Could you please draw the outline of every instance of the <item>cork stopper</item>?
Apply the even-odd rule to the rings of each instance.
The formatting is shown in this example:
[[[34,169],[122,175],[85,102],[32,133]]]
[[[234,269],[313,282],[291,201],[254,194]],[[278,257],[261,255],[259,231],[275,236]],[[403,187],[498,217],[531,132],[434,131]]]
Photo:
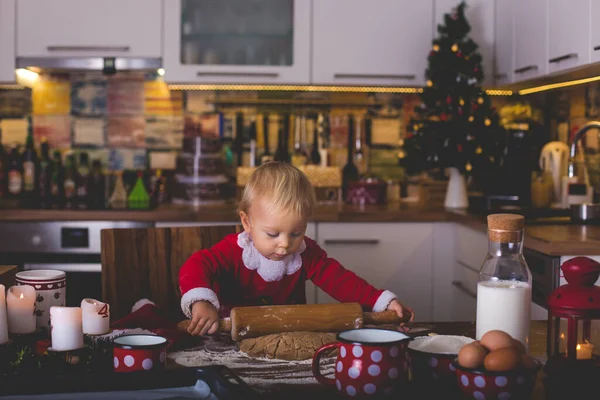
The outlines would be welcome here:
[[[503,243],[514,243],[522,240],[522,231],[524,228],[524,218],[522,215],[514,214],[492,214],[487,216],[488,228],[488,236],[491,241]]]

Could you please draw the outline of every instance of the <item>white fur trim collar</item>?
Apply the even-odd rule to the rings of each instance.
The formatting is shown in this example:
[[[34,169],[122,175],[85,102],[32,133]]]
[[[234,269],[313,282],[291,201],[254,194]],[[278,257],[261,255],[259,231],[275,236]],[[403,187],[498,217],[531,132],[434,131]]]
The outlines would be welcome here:
[[[299,252],[287,255],[281,260],[271,260],[263,256],[256,248],[253,244],[249,236],[245,231],[238,235],[237,244],[243,249],[242,254],[242,259],[245,266],[251,270],[256,270],[263,280],[270,282],[280,281],[286,275],[291,275],[298,271],[302,265],[301,253],[306,249],[306,242],[302,242]]]

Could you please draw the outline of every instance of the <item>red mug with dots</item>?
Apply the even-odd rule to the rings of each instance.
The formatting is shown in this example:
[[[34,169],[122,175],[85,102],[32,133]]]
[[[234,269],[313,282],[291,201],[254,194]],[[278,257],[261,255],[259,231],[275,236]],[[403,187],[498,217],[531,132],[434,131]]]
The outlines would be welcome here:
[[[113,340],[113,350],[114,372],[134,372],[166,369],[166,357],[167,339],[160,336],[145,334],[134,334],[132,335],[126,335],[118,337]]]
[[[397,395],[399,388],[409,380],[409,360],[407,356],[408,343],[412,338],[398,331],[375,329],[356,329],[342,332],[337,335],[337,342],[324,345],[315,352],[312,362],[312,370],[317,381],[327,385],[334,385],[340,394],[350,397],[373,397],[392,396]],[[320,360],[324,352],[334,348],[338,348],[338,355],[334,367],[335,373],[333,378],[328,378],[322,375],[320,368]]]

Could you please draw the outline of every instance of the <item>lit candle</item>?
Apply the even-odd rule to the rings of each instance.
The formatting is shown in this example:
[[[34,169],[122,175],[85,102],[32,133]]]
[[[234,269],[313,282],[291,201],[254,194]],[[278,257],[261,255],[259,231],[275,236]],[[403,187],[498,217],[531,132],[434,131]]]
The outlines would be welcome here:
[[[581,344],[577,344],[576,349],[576,358],[582,360],[587,360],[592,359],[593,350],[594,346],[590,343],[585,343]]]
[[[8,335],[6,302],[6,294],[4,285],[0,284],[0,345],[4,344],[8,342]]]
[[[36,328],[36,321],[34,311],[36,296],[35,289],[31,286],[23,285],[21,286],[13,286],[9,288],[6,298],[7,303],[8,331],[15,334],[26,334],[34,332]]]
[[[110,319],[109,304],[93,299],[86,298],[81,301],[83,334],[92,335],[100,335],[108,333],[110,329]]]
[[[65,351],[78,349],[83,347],[82,314],[82,309],[79,307],[66,307],[52,306],[50,309],[51,335],[52,350],[57,351]]]

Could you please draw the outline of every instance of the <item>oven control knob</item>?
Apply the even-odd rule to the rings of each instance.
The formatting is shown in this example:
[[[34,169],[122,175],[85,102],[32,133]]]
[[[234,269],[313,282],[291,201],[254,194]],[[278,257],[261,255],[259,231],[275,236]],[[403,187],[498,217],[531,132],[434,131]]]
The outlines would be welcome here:
[[[42,240],[40,236],[38,235],[36,235],[32,237],[31,241],[33,245],[38,246],[41,242]]]

